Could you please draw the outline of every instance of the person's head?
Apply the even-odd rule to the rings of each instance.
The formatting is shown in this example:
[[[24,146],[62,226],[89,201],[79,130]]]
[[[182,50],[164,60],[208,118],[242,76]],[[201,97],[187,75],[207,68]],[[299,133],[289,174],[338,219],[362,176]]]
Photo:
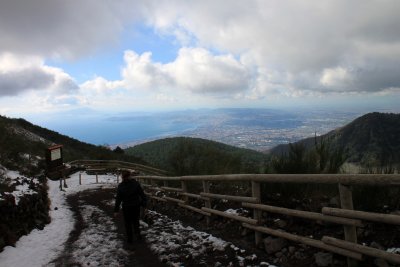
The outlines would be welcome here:
[[[129,179],[130,175],[131,177],[131,172],[127,170],[122,170],[121,175],[122,179],[125,180]]]

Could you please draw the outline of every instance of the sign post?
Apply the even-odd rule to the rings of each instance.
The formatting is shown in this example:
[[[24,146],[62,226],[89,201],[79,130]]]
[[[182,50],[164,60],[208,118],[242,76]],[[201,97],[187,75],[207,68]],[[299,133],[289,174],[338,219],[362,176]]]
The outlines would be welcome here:
[[[62,190],[62,179],[64,179],[64,187],[66,188],[67,186],[65,178],[63,159],[62,151],[63,147],[62,145],[53,145],[55,146],[48,147],[46,151],[46,156],[47,176],[50,178],[55,179],[59,179],[60,181],[60,190]]]

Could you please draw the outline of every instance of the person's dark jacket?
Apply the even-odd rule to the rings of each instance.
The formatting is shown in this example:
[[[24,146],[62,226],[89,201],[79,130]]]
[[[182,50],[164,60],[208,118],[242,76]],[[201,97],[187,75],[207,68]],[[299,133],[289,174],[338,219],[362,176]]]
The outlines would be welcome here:
[[[127,208],[137,206],[141,206],[145,207],[146,206],[146,202],[147,200],[142,188],[138,182],[136,180],[132,179],[128,179],[121,182],[118,186],[116,200],[114,209],[114,213],[119,211],[121,202],[122,202],[122,206],[123,208]]]

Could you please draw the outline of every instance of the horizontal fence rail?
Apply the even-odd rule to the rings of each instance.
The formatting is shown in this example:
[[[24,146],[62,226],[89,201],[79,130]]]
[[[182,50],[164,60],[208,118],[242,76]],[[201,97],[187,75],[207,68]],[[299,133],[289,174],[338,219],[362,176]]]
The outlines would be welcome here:
[[[88,171],[99,172],[109,169],[129,169],[143,172],[147,174],[156,175],[167,175],[168,173],[167,171],[140,164],[128,162],[113,160],[77,160],[66,163],[71,166],[78,167],[82,167],[88,170]]]
[[[242,181],[270,183],[288,183],[311,184],[333,184],[356,185],[364,185],[387,186],[393,185],[394,186],[400,185],[400,174],[230,174],[228,175],[206,175],[166,177],[164,176],[146,176],[145,179],[149,179],[163,181],[238,181]]]
[[[335,208],[324,207],[321,212],[324,214],[335,216],[341,216],[339,217],[358,219],[362,220],[378,222],[389,224],[391,224],[400,225],[400,215],[385,214],[368,212],[352,210],[339,209]]]
[[[266,205],[259,204],[245,203],[246,202],[242,203],[242,207],[257,209],[273,213],[276,213],[290,216],[303,218],[311,220],[329,222],[338,224],[355,226],[362,227],[363,225],[361,221],[352,219],[343,218],[335,216],[330,216],[314,212],[296,210],[278,207]]]
[[[347,266],[357,266],[359,261],[363,260],[365,256],[380,258],[392,263],[400,263],[400,255],[361,245],[357,243],[357,228],[364,226],[364,222],[374,222],[400,225],[400,215],[367,212],[354,210],[353,205],[352,188],[359,186],[374,186],[387,187],[400,186],[400,174],[394,174],[260,174],[232,174],[224,175],[177,176],[173,177],[159,176],[137,176],[142,183],[150,199],[167,203],[174,203],[180,207],[206,216],[208,224],[210,216],[219,216],[242,223],[242,226],[255,231],[255,242],[257,247],[260,243],[264,234],[282,238],[332,252],[347,257]],[[318,184],[337,185],[341,208],[323,207],[320,213],[273,206],[261,203],[261,195],[260,186],[264,183],[301,184]],[[326,236],[319,240],[267,227],[261,217],[261,212],[281,214],[286,216],[297,217],[314,221],[324,222],[342,225],[344,230],[343,240],[332,237]],[[210,192],[210,184],[217,183],[243,182],[251,182],[251,196],[225,195]],[[240,202],[243,208],[252,209],[253,214],[252,218],[229,213],[211,208],[212,199]],[[202,182],[202,192],[187,192],[188,184],[193,182]],[[189,199],[193,199],[203,201],[203,206],[199,208],[190,205]],[[166,185],[170,184],[176,185],[180,182],[180,186],[172,187]],[[155,191],[162,192],[163,195],[155,195]]]

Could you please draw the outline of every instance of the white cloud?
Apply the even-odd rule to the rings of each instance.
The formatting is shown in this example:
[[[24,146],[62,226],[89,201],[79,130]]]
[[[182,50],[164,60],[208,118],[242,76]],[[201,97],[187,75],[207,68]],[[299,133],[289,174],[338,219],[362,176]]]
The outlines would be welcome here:
[[[177,102],[175,98],[169,95],[163,94],[164,93],[159,93],[155,95],[155,100],[160,103],[165,103],[172,104]]]
[[[96,77],[92,80],[87,81],[80,85],[81,90],[86,91],[92,91],[96,94],[106,94],[115,90],[123,87],[124,83],[123,82],[118,80],[116,81],[109,81],[102,77]]]
[[[14,96],[29,90],[47,90],[51,93],[64,94],[72,91],[76,91],[78,87],[70,76],[58,68],[51,67],[44,64],[44,60],[39,57],[29,56],[19,56],[9,53],[0,54],[0,96]]]
[[[151,56],[151,52],[146,52],[141,55],[139,55],[133,51],[129,50],[124,53],[124,60],[126,64],[122,71],[122,76],[126,87],[132,89],[153,90],[157,90],[163,87],[171,85],[173,82],[166,71],[165,65],[156,62],[152,62]]]
[[[192,92],[201,93],[214,93],[218,94],[223,93],[230,93],[247,90],[248,88],[251,77],[248,70],[242,63],[229,54],[215,56],[205,49],[199,48],[182,48],[179,52],[179,54],[175,61],[167,66],[169,72],[176,82],[177,86],[184,88]]]
[[[305,1],[259,0],[237,1],[131,0],[112,1],[82,0],[77,4],[72,1],[37,0],[33,1],[6,0],[0,2],[0,96],[18,96],[34,92],[48,103],[52,102],[65,105],[86,105],[107,106],[112,100],[127,105],[131,102],[176,104],[190,101],[190,105],[214,103],[235,104],[242,100],[259,101],[276,97],[299,97],[338,93],[392,94],[400,87],[400,18],[400,1],[394,0],[378,1],[347,0]],[[120,79],[110,81],[102,77],[96,77],[81,84],[78,91],[73,78],[63,70],[46,65],[45,59],[57,57],[61,60],[72,60],[97,53],[119,43],[122,33],[128,36],[135,23],[140,23],[160,34],[175,38],[174,42],[181,46],[175,59],[165,62],[158,62],[152,58],[152,51],[140,54],[128,49],[125,53]]]
[[[102,77],[96,77],[92,80],[86,81],[80,85],[80,93],[86,104],[94,108],[115,106],[120,109],[144,107],[165,108],[176,107],[214,106],[222,103],[228,106],[231,99],[240,99],[249,92],[254,79],[248,66],[230,54],[214,55],[208,50],[201,48],[186,48],[180,48],[178,55],[173,61],[164,63],[154,61],[150,52],[139,54],[131,50],[125,51],[124,56],[125,63],[121,70],[121,79],[112,81],[107,80]]]
[[[210,94],[230,94],[234,92],[243,91],[248,89],[251,77],[247,68],[239,61],[229,54],[223,55],[214,55],[205,49],[199,48],[181,48],[176,59],[172,62],[166,63],[152,62],[151,53],[147,52],[139,55],[132,51],[126,51],[124,57],[126,65],[122,71],[122,75],[126,88],[157,91],[166,89],[174,91],[179,90],[189,91],[195,93]]]
[[[335,88],[342,87],[345,85],[349,85],[349,83],[352,79],[352,75],[350,73],[347,69],[340,67],[336,67],[338,68],[330,69],[324,69],[322,75],[320,79],[321,84],[329,88]]]
[[[281,73],[280,77],[295,78],[280,81],[280,86],[304,91],[378,91],[400,86],[400,80],[396,79],[400,64],[400,17],[398,13],[400,2],[395,0],[381,1],[348,1],[344,0],[312,1],[247,1],[243,2],[205,1],[178,1],[151,1],[147,6],[146,18],[148,23],[164,34],[176,35],[177,40],[181,40],[182,32],[190,33],[191,38],[197,45],[251,58],[256,67]],[[258,91],[270,92],[270,90],[258,89]]]

